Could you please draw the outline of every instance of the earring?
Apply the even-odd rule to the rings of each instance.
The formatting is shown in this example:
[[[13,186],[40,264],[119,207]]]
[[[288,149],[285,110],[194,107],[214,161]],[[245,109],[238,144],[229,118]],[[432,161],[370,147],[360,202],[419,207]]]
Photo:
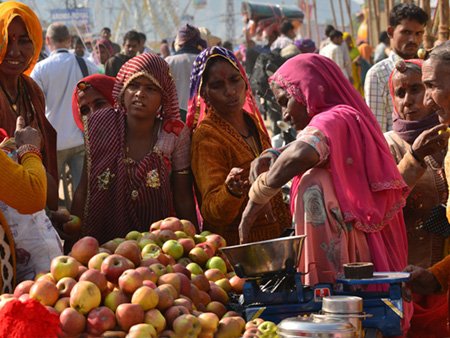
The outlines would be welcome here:
[[[162,120],[163,118],[162,114],[163,108],[162,110],[162,105],[160,105],[159,109],[158,107],[156,118]]]

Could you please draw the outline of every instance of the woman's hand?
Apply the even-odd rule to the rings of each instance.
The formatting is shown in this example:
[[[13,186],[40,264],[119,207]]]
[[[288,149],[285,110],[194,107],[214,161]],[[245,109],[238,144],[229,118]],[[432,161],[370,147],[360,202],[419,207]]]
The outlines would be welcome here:
[[[229,173],[225,181],[225,186],[226,184],[227,188],[231,194],[237,197],[241,197],[245,192],[247,192],[249,186],[249,182],[248,179],[243,179],[242,175],[244,171],[242,168],[232,168]]]
[[[272,165],[276,160],[278,156],[270,152],[266,152],[252,161],[251,163],[249,177],[250,183],[252,184],[260,174],[269,170]]]
[[[238,229],[239,233],[240,243],[243,244],[249,242],[250,232],[255,221],[260,212],[264,209],[265,204],[257,204],[250,199],[242,215],[241,221]]]
[[[428,270],[421,267],[416,266],[412,265],[409,265],[403,270],[410,273],[410,280],[406,284],[410,287],[413,292],[424,295],[428,295],[433,294],[439,292],[441,287],[438,281],[432,273]]]
[[[447,125],[441,124],[437,126],[423,132],[418,136],[412,145],[412,149],[415,155],[418,159],[423,161],[424,157],[431,155],[443,150],[445,151],[447,149],[448,141],[450,134],[447,130]],[[442,129],[443,132],[439,133]]]
[[[25,144],[30,144],[40,149],[41,145],[41,138],[39,132],[35,129],[29,126],[25,126],[25,121],[22,116],[19,116],[16,121],[15,140],[17,148]]]

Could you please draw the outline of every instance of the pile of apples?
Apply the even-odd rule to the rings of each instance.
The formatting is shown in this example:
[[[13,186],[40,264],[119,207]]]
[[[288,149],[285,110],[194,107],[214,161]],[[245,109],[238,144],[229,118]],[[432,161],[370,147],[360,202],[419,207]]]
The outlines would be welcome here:
[[[92,237],[85,237],[76,242],[68,256],[60,256],[52,259],[50,272],[39,274],[35,279],[21,282],[12,294],[0,295],[0,309],[9,299],[35,299],[60,316],[61,337],[197,337],[203,338],[241,337],[246,329],[250,333],[245,337],[273,337],[260,330],[248,330],[249,324],[234,311],[228,311],[229,292],[241,293],[245,280],[237,277],[218,249],[227,245],[224,238],[219,235],[208,232],[197,234],[191,222],[171,217],[152,224],[148,232],[131,231],[125,238],[117,238],[101,245]]]

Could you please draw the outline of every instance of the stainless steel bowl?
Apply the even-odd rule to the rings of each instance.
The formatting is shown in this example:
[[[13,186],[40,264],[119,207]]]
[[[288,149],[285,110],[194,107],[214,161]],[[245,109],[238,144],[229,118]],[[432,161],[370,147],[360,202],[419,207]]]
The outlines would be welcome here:
[[[297,267],[300,257],[304,241],[306,235],[300,236],[293,236],[233,246],[225,247],[220,249],[225,255],[240,277],[257,277],[271,273]]]
[[[353,296],[329,296],[323,298],[322,311],[326,313],[339,314],[358,314],[362,313],[363,309],[363,299],[359,297]]]

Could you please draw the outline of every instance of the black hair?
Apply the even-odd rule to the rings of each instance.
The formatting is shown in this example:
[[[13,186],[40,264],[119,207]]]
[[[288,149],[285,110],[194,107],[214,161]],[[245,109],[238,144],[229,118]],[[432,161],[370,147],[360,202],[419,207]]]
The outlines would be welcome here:
[[[138,32],[139,36],[140,43],[141,42],[143,41],[144,43],[147,39],[146,34],[142,32]]]
[[[415,21],[425,26],[428,20],[428,15],[424,10],[417,6],[411,3],[403,3],[395,6],[392,9],[389,16],[389,26],[395,27],[401,23],[401,21],[405,19]]]
[[[167,39],[162,39],[161,41],[162,45],[163,43],[167,44],[168,43]]]
[[[342,37],[343,37],[343,33],[341,31],[337,30],[334,30],[330,32],[329,37],[331,39]]]
[[[207,82],[209,77],[210,68],[215,64],[220,61],[229,62],[228,60],[220,56],[216,56],[208,59],[204,70],[202,76],[202,82],[203,84]]]
[[[233,50],[233,46],[232,42],[227,40],[227,42],[226,40],[223,44],[223,47],[231,51]]]
[[[327,25],[325,29],[325,34],[328,38],[329,37],[331,32],[335,30],[334,26],[330,25]]]
[[[106,32],[111,33],[111,29],[108,27],[103,27],[101,31],[102,32]]]
[[[124,36],[123,41],[124,46],[126,42],[127,41],[135,41],[139,43],[140,41],[140,37],[139,33],[135,30],[129,30]]]
[[[289,21],[283,21],[280,27],[280,32],[285,35],[287,35],[287,33],[290,33],[288,32],[294,29],[294,28],[293,24]]]
[[[382,43],[389,44],[390,40],[390,39],[388,35],[387,31],[382,31],[379,36],[379,42]]]

